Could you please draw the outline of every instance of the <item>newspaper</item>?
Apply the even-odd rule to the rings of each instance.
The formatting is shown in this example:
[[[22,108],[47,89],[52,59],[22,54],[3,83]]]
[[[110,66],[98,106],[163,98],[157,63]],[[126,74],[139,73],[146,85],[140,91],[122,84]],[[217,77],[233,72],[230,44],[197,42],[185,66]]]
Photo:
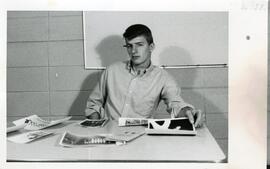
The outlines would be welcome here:
[[[119,118],[118,123],[119,126],[147,126],[148,123],[148,119],[142,118]]]
[[[123,145],[132,140],[144,134],[144,132],[127,132],[120,134],[101,134],[89,136],[87,135],[77,135],[69,132],[65,132],[62,137],[59,144],[65,147],[85,147],[90,146],[109,145]]]
[[[8,137],[7,139],[10,141],[14,142],[15,143],[20,143],[22,144],[31,142],[38,139],[42,137],[48,136],[48,135],[52,134],[52,132],[38,131],[31,131],[17,135]]]
[[[15,131],[24,128],[22,129],[31,130],[38,130],[46,128],[51,126],[56,125],[65,121],[69,120],[71,117],[71,116],[61,119],[57,120],[53,120],[51,121],[42,119],[38,116],[37,115],[33,115],[31,116],[14,121],[12,122],[16,125],[15,126],[9,127],[7,130],[7,132]]]

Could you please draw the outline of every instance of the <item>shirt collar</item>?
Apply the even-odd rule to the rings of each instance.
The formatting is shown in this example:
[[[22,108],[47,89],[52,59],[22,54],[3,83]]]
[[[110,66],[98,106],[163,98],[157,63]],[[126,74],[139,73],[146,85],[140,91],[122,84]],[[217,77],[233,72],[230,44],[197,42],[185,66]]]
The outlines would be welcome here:
[[[129,72],[135,75],[136,75],[136,71],[135,73],[134,70],[132,68],[132,64],[131,60],[128,60],[126,64],[126,67]],[[154,68],[154,65],[152,64],[152,60],[150,63],[150,66],[143,71],[145,72],[141,75],[147,74],[146,73]]]

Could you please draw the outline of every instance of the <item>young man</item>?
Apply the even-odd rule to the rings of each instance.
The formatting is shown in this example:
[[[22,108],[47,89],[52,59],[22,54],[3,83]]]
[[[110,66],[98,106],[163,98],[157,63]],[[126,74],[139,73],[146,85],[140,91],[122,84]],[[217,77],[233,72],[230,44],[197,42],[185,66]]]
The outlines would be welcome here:
[[[201,118],[202,114],[201,111],[197,111],[193,106],[185,102],[180,95],[180,89],[174,79],[164,70],[156,66],[151,63],[151,54],[155,47],[151,31],[147,26],[140,24],[135,24],[128,27],[123,35],[126,44],[124,46],[127,50],[130,60],[116,63],[110,66],[102,73],[101,78],[98,84],[87,100],[87,104],[85,112],[86,117],[92,119],[97,119],[107,117],[111,119],[117,119],[120,117],[143,118],[152,118],[157,107],[161,100],[163,100],[167,106],[167,112],[171,114],[171,117],[180,117],[187,116],[192,124],[193,122],[196,128],[201,125]],[[196,115],[196,122],[194,119]]]

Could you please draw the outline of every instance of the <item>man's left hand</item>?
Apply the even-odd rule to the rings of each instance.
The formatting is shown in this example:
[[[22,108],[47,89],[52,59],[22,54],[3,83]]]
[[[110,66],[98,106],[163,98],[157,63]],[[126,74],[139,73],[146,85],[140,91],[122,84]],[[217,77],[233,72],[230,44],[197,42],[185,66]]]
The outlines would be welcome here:
[[[194,124],[195,127],[201,127],[203,125],[202,112],[201,110],[187,109],[185,113],[185,114],[188,118],[191,123]]]

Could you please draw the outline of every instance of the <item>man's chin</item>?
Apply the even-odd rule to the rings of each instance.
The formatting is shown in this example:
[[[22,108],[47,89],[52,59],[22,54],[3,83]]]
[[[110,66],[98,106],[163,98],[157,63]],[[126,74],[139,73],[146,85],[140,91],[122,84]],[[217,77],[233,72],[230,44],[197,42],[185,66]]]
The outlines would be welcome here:
[[[131,60],[133,65],[135,66],[141,64],[140,62],[135,60]]]

